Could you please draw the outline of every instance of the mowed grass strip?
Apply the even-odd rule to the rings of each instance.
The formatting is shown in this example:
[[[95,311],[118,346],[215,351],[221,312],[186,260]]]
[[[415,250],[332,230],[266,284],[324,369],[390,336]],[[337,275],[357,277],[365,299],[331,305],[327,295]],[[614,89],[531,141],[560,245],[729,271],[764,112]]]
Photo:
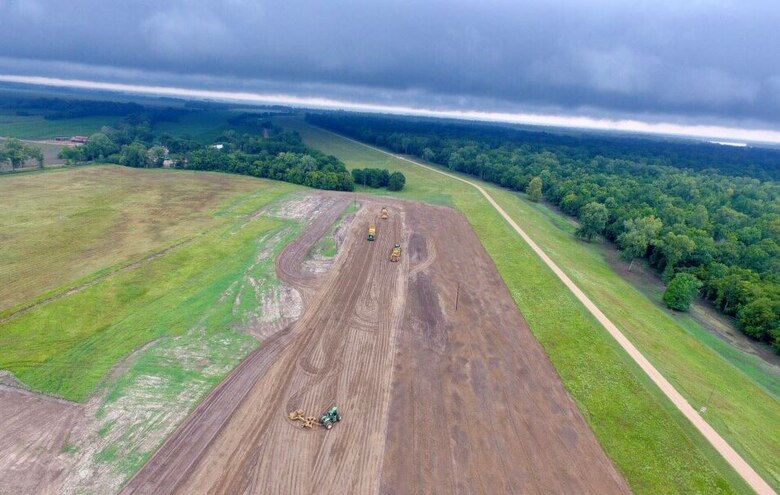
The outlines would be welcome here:
[[[511,192],[491,186],[488,191],[567,274],[631,340],[696,409],[706,408],[703,416],[774,488],[780,488],[780,402],[767,391],[777,388],[778,376],[764,373],[759,381],[752,380],[750,375],[760,374],[760,368],[750,368],[748,375],[726,360],[685,327],[698,326],[692,319],[682,325],[613,270],[606,259],[600,246],[579,241],[572,236],[569,224],[556,226],[540,213],[541,205],[534,205]],[[745,354],[733,347],[732,355]],[[699,336],[707,333],[698,327]],[[749,358],[742,357],[746,365]]]
[[[412,199],[419,193],[419,199],[439,198],[444,203],[450,202],[465,214],[501,273],[514,298],[603,447],[637,493],[749,493],[750,489],[720,456],[647,378],[598,323],[478,192],[467,185],[393,158],[295,120],[287,120],[302,134],[309,145],[339,157],[351,168],[363,168],[368,163],[383,163],[383,167],[404,172],[411,187],[400,196]],[[575,263],[564,269],[588,270],[588,264]],[[525,227],[526,219],[510,210],[517,223]],[[547,251],[550,247],[543,238],[536,241]],[[725,364],[718,356],[712,355],[718,367]],[[621,304],[622,299],[617,296],[612,304]],[[603,310],[604,300],[595,300]]]
[[[287,224],[278,220],[260,217],[247,221],[247,213],[256,211],[283,195],[300,188],[292,185],[248,178],[255,190],[249,193],[233,193],[230,204],[214,215],[209,211],[200,214],[218,219],[205,233],[197,235],[188,243],[128,270],[116,272],[83,290],[42,305],[8,320],[0,326],[0,369],[7,369],[32,388],[76,401],[84,400],[113,367],[129,353],[146,343],[164,336],[179,335],[196,325],[217,303],[220,296],[252,263],[258,250],[258,239],[265,239],[270,232]],[[160,173],[185,179],[196,174],[183,174],[173,171],[136,171],[139,175]],[[113,176],[110,168],[93,168],[97,172],[106,172],[109,182]],[[233,177],[217,174],[204,174],[216,181]],[[49,174],[38,174],[28,178],[34,180]]]
[[[144,170],[106,165],[54,170],[42,173],[0,176],[0,195],[4,202],[4,213],[0,220],[0,313],[67,284],[73,285],[83,278],[112,267],[118,267],[170,246],[180,240],[214,228],[224,221],[211,213],[225,203],[258,190],[270,188],[269,184],[248,177],[232,176],[225,174],[162,170]]]

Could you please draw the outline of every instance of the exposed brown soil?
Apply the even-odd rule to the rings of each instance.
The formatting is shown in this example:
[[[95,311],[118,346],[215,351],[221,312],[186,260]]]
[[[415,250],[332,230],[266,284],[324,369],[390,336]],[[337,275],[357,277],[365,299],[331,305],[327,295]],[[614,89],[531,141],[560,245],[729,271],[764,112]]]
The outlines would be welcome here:
[[[298,269],[308,250],[302,239],[288,246],[278,261],[278,275],[301,290],[307,308],[300,320],[251,355],[202,403],[124,490],[128,493],[628,493],[628,487],[600,447],[520,313],[486,252],[462,215],[450,209],[390,201],[390,220],[374,220],[382,204],[365,197],[332,271],[320,280]],[[314,416],[336,403],[345,419],[331,430],[304,430],[286,419],[287,412],[299,408]],[[393,243],[400,242],[405,251],[399,264],[387,260]],[[367,225],[378,222],[378,241],[365,241]]]
[[[56,460],[66,444],[68,434],[80,417],[83,406],[32,393],[19,389],[0,385],[0,416],[2,420],[0,432],[0,472],[3,476],[0,480],[0,494],[43,493],[57,493],[52,487],[52,482],[63,474],[64,466]],[[2,448],[10,446],[14,448]]]

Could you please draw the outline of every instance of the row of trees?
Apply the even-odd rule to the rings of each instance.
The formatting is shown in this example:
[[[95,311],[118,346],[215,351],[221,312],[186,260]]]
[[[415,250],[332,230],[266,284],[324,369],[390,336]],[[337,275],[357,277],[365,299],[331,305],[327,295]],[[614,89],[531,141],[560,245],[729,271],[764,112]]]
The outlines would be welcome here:
[[[118,127],[103,127],[100,132],[90,136],[89,141],[81,146],[64,148],[60,155],[70,163],[100,161],[134,167],[162,167],[167,160],[171,167],[204,170],[220,171],[284,181],[322,189],[349,191],[355,189],[352,176],[338,159],[307,148],[297,133],[283,130],[268,123],[261,126],[262,134],[239,134],[233,130],[226,131],[220,138],[217,145],[204,145],[187,137],[164,134],[157,137],[151,130],[152,126],[147,122],[134,123],[125,121]]]
[[[514,190],[527,192],[531,200],[547,200],[580,220],[576,234],[587,241],[601,235],[617,244],[627,262],[643,257],[660,272],[669,285],[665,299],[671,308],[686,309],[691,297],[699,293],[726,314],[735,317],[740,328],[751,337],[773,344],[780,352],[780,182],[767,178],[778,176],[780,152],[730,149],[726,165],[708,161],[724,154],[717,146],[673,144],[686,168],[680,167],[675,157],[664,151],[655,157],[648,150],[656,149],[641,140],[632,148],[630,140],[619,138],[613,144],[600,137],[597,148],[587,139],[581,148],[573,138],[554,139],[548,134],[508,130],[503,128],[415,121],[390,118],[333,114],[308,116],[310,122],[397,152],[413,154],[455,171],[465,173]],[[737,175],[733,164],[743,163],[735,153],[743,152],[759,161],[743,168],[745,175]]]
[[[0,165],[6,162],[10,164],[12,170],[20,169],[27,160],[36,160],[38,167],[43,169],[44,163],[44,156],[40,147],[25,143],[17,139],[8,139],[0,141]]]
[[[388,169],[366,168],[364,169],[352,169],[352,175],[354,183],[373,188],[380,188],[384,187],[391,191],[401,191],[405,185],[406,179],[402,172],[397,172],[390,173]]]

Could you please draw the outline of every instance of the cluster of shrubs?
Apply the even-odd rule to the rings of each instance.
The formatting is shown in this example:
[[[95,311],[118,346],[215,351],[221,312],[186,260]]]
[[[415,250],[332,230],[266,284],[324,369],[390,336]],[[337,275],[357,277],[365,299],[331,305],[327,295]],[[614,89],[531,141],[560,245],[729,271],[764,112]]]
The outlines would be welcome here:
[[[391,191],[401,191],[405,185],[406,180],[404,175],[400,172],[396,172],[390,173],[388,169],[366,168],[364,169],[352,169],[352,176],[354,183],[373,188],[380,188],[384,187]]]

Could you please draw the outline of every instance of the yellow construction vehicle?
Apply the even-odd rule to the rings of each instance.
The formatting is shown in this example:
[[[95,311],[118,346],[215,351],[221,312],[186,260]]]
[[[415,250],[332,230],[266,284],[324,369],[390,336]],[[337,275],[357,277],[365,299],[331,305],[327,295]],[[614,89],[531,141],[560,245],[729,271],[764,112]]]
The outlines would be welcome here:
[[[374,241],[376,237],[376,226],[374,225],[370,225],[368,229],[368,241]]]
[[[401,254],[401,248],[400,244],[396,243],[393,248],[390,255],[390,261],[393,262],[397,262],[400,260]]]
[[[387,207],[382,207],[381,212],[381,219],[388,219],[389,217],[389,215]]]

